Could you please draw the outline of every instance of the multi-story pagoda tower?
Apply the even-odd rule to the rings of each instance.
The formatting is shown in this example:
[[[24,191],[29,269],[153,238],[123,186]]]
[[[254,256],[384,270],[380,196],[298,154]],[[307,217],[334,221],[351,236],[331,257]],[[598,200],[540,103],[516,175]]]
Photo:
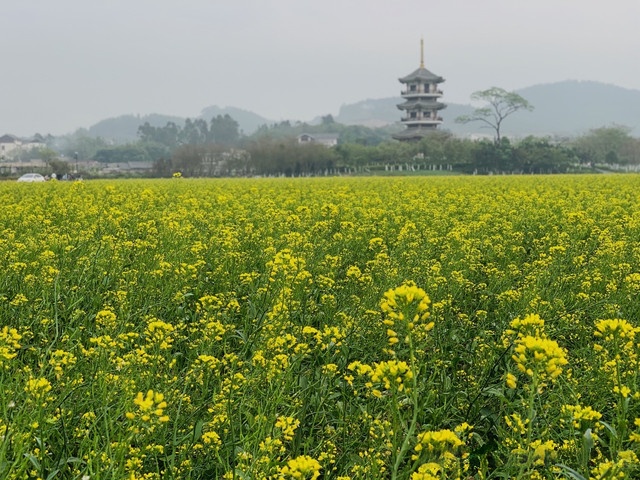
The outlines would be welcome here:
[[[437,86],[445,79],[427,70],[424,65],[424,42],[421,38],[421,48],[420,67],[409,75],[399,79],[402,84],[406,85],[405,90],[400,93],[405,102],[397,106],[407,114],[400,121],[408,128],[392,137],[398,140],[405,141],[417,141],[437,128],[442,122],[442,117],[438,116],[438,111],[446,107],[444,103],[438,101],[443,93]]]

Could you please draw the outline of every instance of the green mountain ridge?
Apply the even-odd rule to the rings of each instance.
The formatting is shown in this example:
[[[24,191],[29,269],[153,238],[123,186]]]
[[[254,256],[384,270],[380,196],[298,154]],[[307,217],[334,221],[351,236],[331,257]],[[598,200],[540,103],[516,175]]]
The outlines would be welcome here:
[[[629,127],[633,136],[640,136],[640,90],[634,90],[600,82],[568,80],[560,82],[530,86],[516,91],[534,106],[533,112],[517,112],[506,120],[503,127],[503,134],[520,137],[528,135],[575,136],[603,126],[622,125]],[[341,106],[334,120],[345,125],[360,125],[376,127],[399,123],[401,113],[396,106],[403,101],[399,96],[379,99],[369,99]],[[89,135],[121,143],[135,141],[138,127],[146,122],[153,126],[163,126],[170,121],[182,125],[185,119],[180,117],[157,114],[145,115],[125,115],[100,121],[88,129]],[[199,117],[208,120],[218,115],[230,115],[239,125],[242,132],[247,135],[253,134],[261,125],[270,125],[276,122],[250,111],[234,107],[221,107],[214,105],[203,109]],[[446,87],[442,101],[448,105],[441,113],[444,120],[442,128],[458,135],[492,135],[491,129],[483,128],[482,123],[458,124],[454,121],[458,116],[472,113],[473,106],[446,102]],[[319,116],[307,123],[317,123]]]

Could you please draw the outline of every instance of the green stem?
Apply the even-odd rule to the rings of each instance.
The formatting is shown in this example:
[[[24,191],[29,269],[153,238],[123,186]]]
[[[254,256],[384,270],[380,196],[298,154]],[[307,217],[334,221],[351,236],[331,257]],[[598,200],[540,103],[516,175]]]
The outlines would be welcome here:
[[[614,448],[614,453],[621,449],[623,440],[626,436],[627,416],[627,403],[626,399],[622,393],[622,388],[623,386],[620,372],[619,361],[617,353],[619,349],[616,341],[616,355],[614,356],[615,364],[615,372],[617,384],[619,390],[618,394],[617,411],[616,437],[613,442]]]
[[[537,382],[538,384],[537,372],[534,371],[528,401],[529,405],[527,420],[527,445],[526,443],[527,458],[526,462],[521,465],[519,471],[517,478],[522,478],[522,475],[527,472],[530,468],[533,457],[530,448],[533,436],[533,422],[535,414],[535,398],[537,391]]]
[[[412,388],[411,393],[413,412],[411,422],[405,436],[399,452],[398,453],[395,460],[392,472],[391,480],[397,480],[398,470],[408,450],[416,428],[418,413],[418,409],[417,374],[415,368],[415,359],[413,343],[411,334],[409,332],[410,360],[410,366],[412,374]],[[399,411],[397,416],[400,416]]]

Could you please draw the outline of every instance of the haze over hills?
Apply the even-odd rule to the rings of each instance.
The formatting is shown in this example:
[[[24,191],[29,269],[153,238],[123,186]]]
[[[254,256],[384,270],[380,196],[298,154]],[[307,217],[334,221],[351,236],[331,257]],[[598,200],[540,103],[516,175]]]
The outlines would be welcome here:
[[[628,126],[634,136],[640,136],[640,90],[632,90],[604,83],[585,81],[565,81],[556,83],[531,86],[516,91],[534,106],[533,112],[519,112],[509,117],[504,124],[504,133],[517,136],[530,135],[579,135],[591,129],[614,124]],[[396,105],[402,102],[400,98],[393,97],[384,99],[366,100],[349,105],[342,106],[335,120],[341,123],[378,126],[399,121],[400,113]],[[446,88],[442,99],[448,107],[440,112],[444,122],[442,128],[460,135],[479,133],[492,134],[481,123],[455,124],[455,117],[472,113],[473,106],[446,102]]]
[[[632,90],[604,83],[581,81],[567,81],[558,83],[532,86],[516,91],[529,101],[536,109],[530,114],[514,115],[512,128],[534,134],[569,134],[582,133],[591,129],[614,124],[628,126],[634,136],[640,136],[640,90]]]
[[[137,138],[138,127],[147,123],[154,127],[164,127],[169,121],[182,126],[187,118],[160,114],[138,115],[126,114],[119,116],[102,120],[87,129],[88,135],[94,137],[99,137],[119,143],[134,142]],[[249,111],[233,107],[226,107],[210,106],[203,109],[200,115],[194,118],[202,118],[208,121],[218,115],[228,115],[238,122],[240,130],[245,134],[250,134],[254,132],[262,125],[275,123],[273,121]]]
[[[240,130],[245,134],[250,134],[256,131],[260,126],[274,123],[275,122],[250,111],[234,107],[226,107],[222,108],[217,106],[210,106],[203,109],[199,117],[210,121],[212,117],[228,115],[238,122]]]
[[[152,126],[157,127],[164,126],[169,122],[173,122],[177,124],[183,124],[186,119],[179,117],[159,114],[139,115],[134,115],[128,114],[103,120],[93,125],[87,129],[89,135],[93,137],[98,137],[119,142],[131,142],[137,139],[137,131],[139,126],[148,123]]]
[[[504,134],[516,136],[537,135],[574,136],[585,133],[591,129],[615,124],[630,127],[632,136],[640,136],[640,90],[632,90],[608,84],[588,81],[565,81],[531,86],[516,91],[534,106],[534,112],[518,112],[507,119],[503,127]],[[370,127],[379,127],[399,122],[402,113],[396,107],[402,100],[399,96],[380,99],[370,99],[341,106],[334,120],[347,125],[362,125]],[[153,126],[164,126],[169,120],[181,125],[185,119],[179,117],[155,114],[143,116],[126,115],[101,121],[88,129],[89,134],[118,142],[132,141],[136,139],[138,126],[148,122]],[[228,114],[239,123],[240,129],[244,134],[251,135],[262,125],[269,125],[276,122],[253,112],[233,107],[210,106],[203,109],[199,117],[208,120],[215,116]],[[441,112],[444,122],[442,128],[458,135],[483,134],[491,135],[491,130],[482,127],[482,123],[477,122],[464,125],[455,123],[455,117],[472,113],[474,106],[446,102],[446,86],[443,99],[448,107]],[[307,123],[316,123],[319,117]]]

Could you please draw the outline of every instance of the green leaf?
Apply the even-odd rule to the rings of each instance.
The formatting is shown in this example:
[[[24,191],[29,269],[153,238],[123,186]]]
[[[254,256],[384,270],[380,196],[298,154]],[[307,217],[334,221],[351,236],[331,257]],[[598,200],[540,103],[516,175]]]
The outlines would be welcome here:
[[[567,478],[571,478],[575,480],[587,480],[587,478],[582,475],[578,472],[571,468],[563,464],[556,464],[556,466],[561,468],[564,471],[562,472]]]

